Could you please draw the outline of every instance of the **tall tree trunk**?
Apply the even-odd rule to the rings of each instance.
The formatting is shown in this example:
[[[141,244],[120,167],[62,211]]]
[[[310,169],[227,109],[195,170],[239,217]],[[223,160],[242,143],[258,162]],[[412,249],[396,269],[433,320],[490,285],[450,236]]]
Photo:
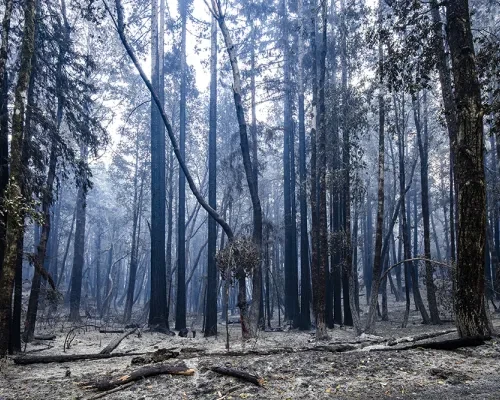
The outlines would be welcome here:
[[[166,286],[167,298],[167,310],[170,314],[171,306],[170,308],[172,293],[172,252],[173,230],[174,183],[173,181],[174,175],[174,156],[172,151],[169,152],[168,171],[168,187],[167,194],[168,192],[167,211],[167,230],[166,253],[166,272],[167,282]]]
[[[458,212],[457,258],[455,296],[455,313],[458,332],[461,337],[484,335],[490,335],[493,329],[486,312],[484,290],[484,260],[486,225],[486,185],[484,171],[484,162],[483,113],[480,90],[477,74],[468,3],[468,0],[457,0],[447,4],[447,31],[452,63],[458,126],[457,140],[455,150],[455,178],[458,194]]]
[[[82,282],[84,259],[85,242],[86,208],[86,177],[84,176],[80,178],[77,196],[76,205],[76,218],[75,235],[73,255],[73,267],[71,277],[70,310],[69,320],[72,322],[80,322],[80,306],[82,286]],[[87,163],[87,149],[85,145],[82,145],[80,151],[80,155],[83,162]]]
[[[149,321],[149,325],[155,329],[164,330],[169,330],[166,290],[165,239],[165,202],[166,198],[165,187],[165,141],[164,130],[160,120],[159,109],[162,99],[157,97],[164,85],[160,81],[159,51],[164,49],[159,49],[158,36],[158,0],[151,0],[151,47],[152,61],[151,66],[152,88],[156,94],[159,105],[155,102],[152,94],[151,117],[151,243],[151,291]]]
[[[431,259],[430,225],[429,196],[428,167],[428,144],[427,113],[427,109],[426,92],[424,92],[424,122],[422,127],[422,122],[420,110],[420,102],[416,94],[412,94],[412,103],[420,158],[421,174],[420,172],[421,182],[421,191],[422,213],[424,236],[424,257],[429,260]],[[430,316],[432,324],[440,324],[439,311],[437,306],[436,291],[433,278],[434,270],[432,263],[427,260],[425,264],[426,272],[426,280],[427,298],[429,306]]]
[[[208,156],[209,182],[209,205],[216,210],[217,206],[217,181],[216,177],[217,173],[217,21],[212,17],[211,28],[211,54],[210,65],[211,79],[210,83],[209,136],[208,142],[209,152]],[[208,258],[207,271],[208,279],[204,332],[205,337],[217,335],[217,268],[215,259],[217,242],[217,230],[216,221],[209,216],[208,223]]]
[[[321,323],[325,325],[325,319],[324,310],[321,309],[321,305],[318,301],[323,295],[323,285],[324,281],[320,283],[319,278],[319,228],[318,207],[317,162],[317,143],[316,139],[317,133],[318,82],[317,77],[317,50],[316,39],[317,29],[316,25],[317,15],[317,0],[312,0],[309,11],[311,15],[310,30],[310,42],[312,57],[312,102],[310,144],[311,151],[310,166],[310,182],[311,188],[310,193],[311,215],[311,267],[312,289],[312,299],[313,309],[317,330]],[[324,332],[326,328],[321,326]]]
[[[300,328],[303,330],[309,330],[311,325],[310,313],[311,295],[310,276],[309,253],[309,237],[307,225],[307,218],[308,214],[307,207],[307,182],[306,159],[305,121],[304,98],[304,79],[303,60],[305,51],[304,46],[305,29],[304,26],[304,11],[303,0],[298,0],[299,23],[300,25],[298,44],[299,48],[298,53],[298,112],[299,134],[299,183],[300,225],[300,245],[301,279],[301,303],[300,308],[301,314]]]
[[[35,268],[28,305],[27,316],[24,334],[24,341],[29,342],[33,340],[37,314],[39,298],[41,279],[40,268],[47,264],[46,258],[48,254],[48,247],[51,230],[51,206],[53,203],[53,187],[56,176],[56,170],[58,155],[58,143],[65,99],[62,90],[63,81],[62,70],[69,43],[70,28],[66,16],[66,8],[65,1],[61,0],[61,12],[64,23],[63,30],[63,37],[59,45],[59,51],[57,60],[55,81],[57,90],[56,131],[54,135],[51,139],[51,146],[49,160],[47,181],[43,192],[42,203],[42,211],[43,223],[39,242],[37,246],[37,253],[34,262],[38,264],[38,268]]]
[[[314,297],[313,299],[316,306],[316,338],[320,340],[324,340],[328,338],[325,316],[325,287],[328,264],[328,243],[327,220],[326,183],[326,118],[325,95],[326,62],[327,28],[327,13],[326,0],[321,4],[321,35],[322,39],[321,44],[321,50],[319,54],[318,104],[318,133],[316,137],[317,155],[317,172],[318,186],[317,190],[318,200],[318,225],[316,228],[318,231],[318,263],[315,269]],[[314,14],[313,19],[316,19]]]
[[[378,296],[382,266],[382,261],[381,257],[383,232],[384,206],[384,178],[385,146],[385,90],[383,81],[384,77],[383,65],[384,59],[382,39],[379,37],[378,52],[378,62],[379,84],[378,102],[379,110],[379,132],[378,155],[378,198],[375,245],[370,301],[368,315],[366,323],[365,331],[369,332],[375,330],[375,314],[378,301]],[[379,12],[379,35],[380,33],[383,15],[383,0],[379,0]]]
[[[23,176],[23,166],[22,159],[23,153],[24,121],[26,105],[26,95],[32,70],[32,59],[34,52],[35,30],[35,0],[26,0],[24,8],[24,27],[20,57],[20,66],[15,93],[12,127],[10,170],[9,184],[6,190],[6,197],[11,204],[15,205],[13,209],[6,211],[10,216],[7,221],[5,258],[0,277],[0,356],[4,356],[8,351],[13,285],[16,269],[16,264],[18,256],[18,242],[23,233],[24,225],[24,216],[14,212],[11,216],[9,212],[17,211],[20,203],[24,202],[22,186]]]
[[[9,162],[8,158],[9,154],[8,133],[8,76],[6,65],[7,65],[9,49],[9,38],[12,12],[13,8],[13,0],[6,0],[5,5],[4,16],[2,22],[1,44],[0,51],[0,145],[0,210],[4,212],[5,208],[3,200],[9,179]],[[2,212],[0,227],[0,275],[3,266],[6,242],[6,228],[7,218],[6,213]]]
[[[233,94],[235,105],[237,118],[239,125],[240,145],[246,177],[251,199],[253,211],[253,239],[260,253],[262,245],[262,210],[258,190],[258,184],[254,178],[252,163],[251,161],[248,137],[242,98],[241,81],[236,51],[226,24],[225,19],[220,2],[212,0],[213,10],[223,36],[230,61],[233,74]],[[261,293],[261,266],[259,261],[254,270],[252,278],[253,296],[253,304],[256,306],[251,308],[249,317],[247,314],[247,308],[245,279],[240,272],[239,285],[239,292],[238,305],[240,309],[242,325],[242,333],[245,338],[255,336],[258,327],[259,317],[259,308]]]
[[[185,281],[186,265],[186,237],[185,233],[186,203],[185,178],[183,171],[179,168],[178,197],[177,254],[178,267],[177,268],[177,286],[176,307],[175,330],[186,329],[186,285]],[[180,72],[181,76],[180,99],[180,133],[179,140],[181,157],[185,159],[186,123],[186,76],[187,72],[186,59],[186,34],[187,12],[187,0],[179,0],[179,4],[181,21],[181,63]]]
[[[138,260],[138,251],[137,253],[138,241],[137,233],[139,214],[140,214],[138,178],[139,170],[139,135],[136,133],[136,141],[134,175],[133,185],[134,187],[134,193],[132,209],[133,210],[132,221],[131,255],[130,261],[129,274],[127,293],[123,319],[124,323],[129,323],[131,318],[137,272]]]
[[[284,141],[283,153],[284,185],[284,206],[285,248],[285,318],[290,321],[295,325],[299,313],[298,306],[298,291],[297,283],[295,279],[297,266],[293,253],[294,252],[293,233],[295,226],[292,220],[291,187],[291,148],[294,144],[292,139],[293,135],[292,107],[290,73],[290,53],[288,47],[289,36],[288,29],[287,3],[286,0],[282,0],[281,4],[282,20],[282,44],[284,56],[283,68],[284,78],[284,129],[283,133]]]
[[[344,315],[344,325],[353,326],[359,335],[361,332],[360,322],[355,307],[355,286],[352,259],[351,236],[351,210],[350,205],[351,201],[350,186],[350,151],[351,145],[349,136],[348,115],[349,109],[348,100],[349,96],[348,91],[347,50],[347,31],[345,1],[341,0],[341,33],[340,37],[341,41],[341,52],[342,116],[343,123],[342,132],[343,149],[342,150],[343,157],[342,161],[343,165],[343,196],[342,200],[343,208],[343,224],[344,238],[346,245],[344,249],[343,266],[343,293]]]
[[[41,279],[40,268],[43,268],[45,260],[49,236],[51,227],[50,208],[53,201],[53,184],[55,179],[57,159],[57,139],[55,136],[52,140],[49,161],[49,166],[47,180],[43,193],[42,204],[42,212],[43,224],[39,243],[37,247],[37,253],[34,262],[39,265],[35,269],[29,299],[24,333],[23,338],[24,342],[28,342],[33,341],[38,307]]]
[[[102,306],[101,289],[102,284],[101,265],[101,250],[102,230],[102,226],[98,222],[96,233],[95,232],[96,238],[95,251],[96,267],[95,265],[96,271],[95,270],[96,278],[96,304],[97,310],[101,310]]]

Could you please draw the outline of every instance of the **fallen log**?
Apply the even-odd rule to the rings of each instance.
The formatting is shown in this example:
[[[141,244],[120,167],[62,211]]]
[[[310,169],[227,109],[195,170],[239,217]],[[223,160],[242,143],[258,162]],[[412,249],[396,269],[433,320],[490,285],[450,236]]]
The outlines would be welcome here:
[[[108,334],[119,333],[123,333],[126,332],[122,329],[101,329],[100,328],[99,333]]]
[[[370,349],[370,351],[395,351],[415,349],[419,348],[421,349],[442,350],[449,351],[464,347],[476,347],[485,344],[485,340],[489,340],[491,337],[483,337],[477,336],[475,337],[469,337],[454,339],[430,342],[420,343],[416,343],[404,346],[398,347],[392,346],[382,347]]]
[[[212,367],[211,370],[215,372],[220,374],[238,378],[239,379],[252,383],[258,386],[262,387],[264,383],[264,379],[256,375],[251,374],[246,372],[230,368],[222,367]]]
[[[146,354],[144,353],[116,353],[112,354],[74,354],[70,355],[66,354],[60,355],[34,356],[22,356],[14,357],[13,360],[15,364],[22,365],[36,364],[43,363],[43,364],[55,362],[60,363],[77,361],[84,360],[95,360],[112,358],[119,357],[136,356]]]
[[[121,342],[127,337],[135,332],[139,328],[134,328],[124,333],[120,336],[116,338],[108,344],[105,348],[101,350],[99,354],[110,354],[114,349],[118,347]]]
[[[449,330],[441,331],[437,332],[427,333],[422,334],[411,337],[404,337],[395,339],[388,341],[387,345],[389,346],[393,346],[399,344],[407,342],[414,342],[418,341],[432,338],[456,332],[456,329],[451,329]]]
[[[178,357],[180,353],[179,351],[175,351],[164,349],[159,349],[152,353],[147,354],[143,356],[134,357],[131,361],[131,364],[147,364],[163,362],[169,359]]]
[[[52,340],[56,339],[56,335],[52,334],[48,334],[44,335],[35,335],[34,338],[36,340]]]
[[[358,348],[357,346],[350,344],[341,344],[337,345],[319,345],[312,348],[310,349],[314,351],[335,352],[344,352],[354,350]]]
[[[192,376],[195,371],[189,368],[184,364],[180,364],[176,365],[163,365],[145,366],[133,371],[129,374],[113,379],[106,379],[94,382],[87,382],[80,385],[85,388],[95,389],[99,391],[107,391],[115,388],[144,378],[166,374],[177,375]]]

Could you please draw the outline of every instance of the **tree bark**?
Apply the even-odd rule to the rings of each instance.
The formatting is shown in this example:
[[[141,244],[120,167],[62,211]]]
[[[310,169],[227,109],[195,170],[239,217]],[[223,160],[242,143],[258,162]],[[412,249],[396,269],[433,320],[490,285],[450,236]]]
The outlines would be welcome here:
[[[159,48],[158,37],[158,0],[151,0],[151,52],[152,56],[151,73],[152,88],[156,95],[156,99],[152,95],[151,114],[151,281],[151,291],[149,321],[149,326],[164,330],[169,330],[168,314],[166,298],[166,284],[165,245],[165,202],[166,198],[165,187],[165,143],[164,130],[161,124],[159,109],[163,107],[161,96],[162,81],[160,82],[159,52],[164,50]],[[117,5],[117,11],[121,13],[121,4]]]
[[[36,26],[35,17],[35,0],[26,0],[24,8],[24,28],[20,56],[20,68],[15,93],[12,127],[10,170],[9,184],[6,190],[6,198],[15,205],[13,209],[6,209],[10,216],[7,223],[6,238],[6,253],[0,277],[0,357],[7,353],[9,341],[9,333],[11,321],[11,312],[13,285],[16,269],[16,263],[18,256],[17,244],[23,232],[24,226],[24,221],[17,209],[24,201],[22,186],[23,176],[23,150],[24,128],[27,92],[32,70],[32,59],[34,52],[35,30]]]
[[[0,51],[0,90],[1,88],[0,99],[0,198],[2,201],[0,204],[0,209],[2,212],[0,227],[0,274],[1,274],[4,258],[6,242],[6,228],[7,218],[4,212],[5,208],[3,200],[9,179],[9,166],[8,121],[9,117],[8,112],[8,75],[6,65],[8,60],[9,46],[9,38],[11,23],[11,19],[13,7],[13,0],[6,0],[5,5],[4,16],[2,22],[1,44]]]
[[[382,270],[382,243],[384,210],[384,176],[385,144],[385,101],[384,97],[385,93],[383,78],[384,78],[383,64],[384,60],[382,39],[380,37],[378,47],[378,56],[379,90],[378,98],[379,112],[379,128],[378,159],[378,203],[377,210],[376,231],[375,246],[371,292],[370,304],[366,324],[365,331],[369,332],[373,332],[375,327],[375,315],[378,299],[378,295],[380,283],[380,277]],[[379,0],[379,8],[378,14],[379,31],[381,28],[383,13],[383,0]]]
[[[455,150],[455,178],[458,194],[458,202],[457,209],[458,217],[456,281],[454,297],[457,329],[461,337],[490,336],[493,329],[486,312],[484,290],[484,260],[486,225],[486,185],[484,171],[484,162],[483,111],[482,106],[480,88],[477,75],[473,39],[467,0],[457,0],[447,4],[447,31],[452,63],[458,126],[457,139]]]
[[[311,325],[310,313],[311,293],[309,255],[309,237],[307,223],[307,218],[308,214],[307,207],[307,180],[306,157],[305,121],[304,98],[304,73],[303,62],[305,50],[304,45],[305,30],[304,25],[304,9],[303,0],[298,0],[299,24],[298,53],[298,106],[299,140],[299,194],[300,216],[300,252],[301,274],[301,301],[300,310],[301,314],[300,329],[305,330],[309,330]]]
[[[182,169],[179,169],[178,192],[177,250],[177,286],[176,307],[175,330],[186,329],[186,285],[185,281],[186,265],[186,239],[185,234],[186,202],[185,177]],[[180,93],[180,130],[179,141],[181,158],[185,159],[186,125],[186,36],[187,10],[187,0],[180,0],[179,5],[181,21],[181,57],[180,72],[181,76]]]
[[[216,209],[217,205],[217,108],[217,21],[212,17],[211,26],[211,56],[210,63],[211,79],[210,83],[209,130],[209,137],[208,141],[209,153],[209,203],[212,208]],[[208,274],[207,285],[207,295],[205,316],[204,335],[206,337],[217,335],[217,268],[215,259],[217,242],[217,229],[216,222],[213,218],[209,217],[208,224],[208,253],[207,270]]]

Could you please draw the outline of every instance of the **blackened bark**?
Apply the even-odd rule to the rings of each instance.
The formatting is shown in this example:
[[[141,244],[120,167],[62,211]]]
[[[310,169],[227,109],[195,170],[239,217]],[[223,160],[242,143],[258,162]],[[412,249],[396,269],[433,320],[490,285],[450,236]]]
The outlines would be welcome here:
[[[301,303],[300,308],[301,312],[300,329],[305,330],[310,329],[311,322],[310,315],[311,294],[310,277],[309,252],[309,238],[307,226],[307,180],[306,159],[305,124],[303,66],[304,48],[304,39],[305,33],[303,12],[303,0],[298,0],[298,9],[300,22],[299,39],[298,82],[298,111],[299,133],[299,193],[300,215],[300,245],[301,279]]]
[[[340,23],[341,31],[340,37],[341,47],[341,65],[342,115],[343,124],[342,131],[342,140],[343,144],[342,155],[343,172],[342,183],[343,183],[342,198],[343,231],[345,243],[343,258],[343,287],[344,325],[355,327],[357,333],[361,334],[360,322],[355,307],[355,286],[353,270],[351,240],[351,215],[350,168],[350,154],[351,144],[349,135],[348,116],[349,109],[348,100],[347,51],[347,31],[345,1],[341,0],[341,19]]]
[[[316,274],[315,297],[317,320],[316,335],[316,339],[323,340],[328,338],[325,317],[325,287],[328,265],[328,242],[327,219],[327,209],[326,194],[327,190],[326,177],[326,118],[325,95],[326,61],[327,31],[327,13],[326,0],[321,4],[321,21],[322,33],[321,50],[319,56],[318,102],[318,134],[316,138],[317,142],[317,163],[318,197],[318,232],[318,262]]]
[[[216,210],[217,204],[217,182],[216,178],[217,170],[217,21],[212,17],[211,32],[211,56],[210,63],[211,77],[210,88],[209,127],[208,152],[209,186],[209,205]],[[207,293],[204,332],[205,337],[217,335],[217,269],[215,257],[217,243],[217,229],[216,222],[213,218],[209,217],[208,222],[208,266]]]
[[[380,277],[382,269],[382,241],[383,229],[384,207],[384,171],[385,149],[385,113],[384,84],[383,80],[384,76],[383,65],[384,60],[382,39],[379,38],[378,52],[379,84],[378,104],[379,106],[379,128],[378,159],[378,204],[377,209],[376,232],[372,282],[370,301],[368,315],[365,330],[369,332],[374,330],[375,324],[375,314],[378,301],[378,295],[380,283]],[[383,1],[379,0],[379,30],[381,29],[383,14]]]
[[[493,329],[486,312],[484,290],[484,260],[486,225],[486,185],[484,171],[483,113],[480,90],[476,68],[473,38],[471,28],[468,0],[457,0],[447,3],[447,31],[453,70],[453,76],[455,91],[455,103],[457,110],[458,131],[455,152],[455,179],[458,195],[457,210],[458,216],[456,281],[455,290],[455,310],[458,332],[461,337],[476,336],[489,336]]]
[[[40,240],[37,247],[37,253],[34,262],[43,267],[46,255],[48,241],[50,233],[51,225],[50,208],[53,201],[53,186],[56,172],[57,156],[57,138],[53,137],[52,141],[49,159],[49,166],[47,180],[43,193],[42,204],[42,212],[43,222]],[[33,340],[35,328],[38,307],[41,279],[39,268],[35,268],[28,305],[24,334],[23,336],[24,342],[29,342]]]
[[[151,240],[151,291],[149,321],[149,326],[164,330],[169,330],[166,294],[165,236],[165,142],[164,131],[161,126],[159,108],[162,104],[159,96],[161,84],[159,78],[159,52],[164,50],[159,49],[158,36],[158,0],[151,0],[151,7],[151,48],[152,60],[151,67],[152,87],[156,95],[156,100],[152,94],[151,115]]]
[[[35,18],[35,0],[26,0],[24,8],[24,28],[20,56],[20,68],[15,93],[12,129],[10,168],[9,184],[6,190],[6,196],[10,201],[17,205],[24,200],[22,190],[23,168],[22,161],[24,129],[24,117],[26,105],[26,94],[32,70],[32,57],[34,52],[35,30],[36,25]],[[0,277],[0,356],[4,356],[8,351],[13,285],[18,255],[17,245],[24,229],[24,223],[18,212],[16,217],[12,215],[8,219],[6,237],[6,249],[4,262]]]
[[[133,210],[132,221],[131,255],[129,270],[129,275],[126,300],[123,320],[126,325],[129,322],[131,317],[136,281],[138,262],[138,238],[137,233],[139,214],[140,213],[139,198],[138,176],[139,172],[139,136],[137,133],[136,140],[134,175],[133,185],[134,191],[132,210]]]
[[[175,329],[180,330],[186,328],[186,285],[185,281],[186,267],[186,237],[185,233],[186,203],[185,176],[181,168],[179,169],[178,194],[177,249],[177,259],[178,263],[177,270],[177,287],[176,306]],[[187,3],[186,0],[180,0],[179,4],[181,20],[181,66],[180,71],[181,75],[180,94],[180,130],[179,141],[181,157],[185,160],[186,122],[186,44]]]
[[[73,255],[73,267],[71,277],[70,310],[69,320],[73,322],[80,322],[80,306],[82,286],[82,282],[84,259],[86,212],[86,193],[85,182],[86,178],[85,176],[80,179],[78,190],[76,205],[75,234]],[[81,145],[81,159],[85,164],[87,161],[87,149],[85,145]]]
[[[13,6],[13,0],[6,0],[5,5],[4,15],[2,23],[1,44],[0,53],[0,109],[0,209],[2,215],[0,219],[0,275],[1,273],[4,260],[6,241],[6,232],[7,216],[4,211],[5,207],[3,201],[9,178],[9,170],[8,117],[8,75],[6,66],[8,57],[9,45],[9,38],[11,18]]]
[[[282,42],[284,57],[283,69],[284,77],[284,129],[283,133],[284,141],[283,153],[284,205],[285,247],[285,318],[296,324],[299,313],[298,304],[298,288],[296,279],[297,275],[296,271],[297,267],[296,260],[294,256],[294,245],[293,235],[295,228],[292,218],[292,199],[291,182],[292,178],[291,169],[291,149],[294,145],[293,138],[292,104],[291,93],[290,70],[290,53],[288,47],[289,43],[287,7],[286,0],[282,0]]]

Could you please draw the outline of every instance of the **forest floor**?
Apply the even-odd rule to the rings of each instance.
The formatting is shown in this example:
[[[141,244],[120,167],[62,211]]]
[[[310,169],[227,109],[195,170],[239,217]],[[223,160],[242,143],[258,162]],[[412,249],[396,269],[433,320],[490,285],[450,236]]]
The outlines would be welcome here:
[[[231,352],[246,352],[246,355],[223,355],[225,348],[225,325],[219,324],[219,337],[205,339],[198,330],[196,338],[185,338],[144,331],[139,335],[135,333],[125,338],[114,352],[152,352],[163,348],[180,350],[179,356],[164,363],[176,364],[183,362],[195,371],[193,376],[160,375],[141,380],[123,390],[105,395],[105,399],[324,399],[330,398],[343,399],[500,399],[500,343],[495,338],[478,347],[463,348],[452,351],[416,349],[396,350],[403,345],[393,346],[390,351],[372,351],[388,344],[385,340],[454,329],[452,325],[428,326],[420,324],[419,313],[412,311],[407,329],[400,328],[402,303],[398,303],[390,313],[391,322],[377,322],[377,336],[356,338],[351,328],[336,328],[329,331],[330,340],[316,344],[313,333],[294,330],[275,332],[260,332],[257,339],[244,343],[239,338],[240,325],[230,324]],[[0,362],[0,399],[92,399],[98,392],[81,388],[79,384],[111,376],[120,377],[140,367],[131,364],[132,356],[99,360],[88,360],[62,363],[15,365],[11,358]],[[97,353],[118,334],[105,334],[92,327],[78,331],[69,349],[63,352],[63,346],[69,327],[49,330],[57,336],[55,340],[34,342],[26,347],[29,356],[65,354]],[[226,366],[259,375],[265,382],[263,387],[218,374],[209,369],[214,366]],[[338,353],[314,347],[319,345],[334,346],[341,343],[352,343],[357,349]],[[440,340],[456,337],[456,332],[452,332],[429,340]],[[262,354],[272,349],[285,349],[282,354]],[[494,314],[493,323],[500,332],[500,317]],[[42,329],[41,334],[50,332]]]

